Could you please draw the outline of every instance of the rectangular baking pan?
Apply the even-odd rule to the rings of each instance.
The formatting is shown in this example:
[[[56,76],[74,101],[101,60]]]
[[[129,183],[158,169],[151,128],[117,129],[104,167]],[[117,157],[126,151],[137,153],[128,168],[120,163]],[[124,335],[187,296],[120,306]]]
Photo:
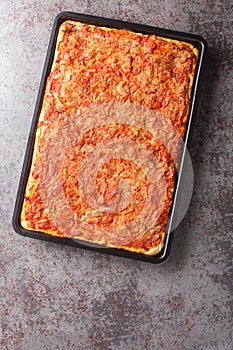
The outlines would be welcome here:
[[[194,120],[197,113],[197,104],[200,94],[201,78],[203,70],[204,58],[207,45],[205,41],[202,37],[196,35],[173,31],[150,26],[142,25],[111,19],[70,12],[61,12],[55,19],[52,30],[39,89],[26,150],[21,176],[19,183],[17,195],[12,222],[14,230],[21,235],[44,240],[60,243],[67,245],[80,247],[114,255],[131,258],[153,263],[160,263],[166,260],[169,255],[173,233],[171,229],[174,216],[179,205],[178,200],[178,195],[182,190],[182,171],[184,168],[184,162],[186,151],[190,144],[191,136],[194,124]],[[84,245],[71,239],[55,237],[44,233],[24,229],[20,223],[20,215],[24,199],[24,195],[31,166],[37,124],[42,104],[47,78],[50,72],[52,66],[56,44],[57,37],[60,25],[67,20],[72,20],[94,25],[120,29],[127,29],[131,31],[138,32],[145,34],[153,34],[163,37],[190,43],[196,47],[199,51],[199,55],[193,84],[189,116],[184,139],[184,146],[181,152],[179,167],[179,173],[176,185],[172,207],[163,249],[158,255],[152,256],[147,256],[143,254],[135,253],[119,249],[102,247],[98,245],[88,243]]]

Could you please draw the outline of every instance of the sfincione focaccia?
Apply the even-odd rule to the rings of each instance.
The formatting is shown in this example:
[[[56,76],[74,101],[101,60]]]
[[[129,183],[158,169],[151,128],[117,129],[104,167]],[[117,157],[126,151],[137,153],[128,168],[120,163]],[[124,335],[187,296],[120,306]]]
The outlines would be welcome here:
[[[193,82],[198,55],[198,50],[189,43],[148,34],[138,33],[127,30],[101,27],[68,20],[62,23],[59,30],[52,67],[48,77],[37,127],[31,167],[27,183],[21,215],[21,224],[23,228],[63,238],[67,237],[85,242],[94,243],[149,255],[155,255],[161,251],[172,205],[176,179],[176,161],[169,147],[169,130],[166,145],[152,129],[167,127],[182,140],[185,132],[189,113]],[[150,127],[149,118],[156,119],[157,124]],[[157,173],[151,169],[156,162]],[[175,151],[176,155],[180,146],[177,143]],[[153,156],[158,161],[153,163]],[[164,123],[157,116],[161,117]]]

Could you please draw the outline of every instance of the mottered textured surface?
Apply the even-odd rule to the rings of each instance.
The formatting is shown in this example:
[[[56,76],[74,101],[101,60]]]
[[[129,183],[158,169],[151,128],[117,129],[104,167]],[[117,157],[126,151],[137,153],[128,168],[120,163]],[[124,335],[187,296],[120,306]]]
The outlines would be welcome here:
[[[170,349],[227,350],[232,349],[232,219],[232,116],[233,54],[232,19],[233,6],[231,1],[163,1],[144,0],[108,1],[56,1],[2,0],[0,6],[0,43],[1,47],[0,56],[0,213],[1,217],[0,230],[0,350],[62,350],[66,349],[85,350],[109,349],[114,350]],[[102,254],[22,237],[13,232],[11,221],[18,183],[44,59],[54,16],[64,10],[69,10],[130,21],[199,34],[207,40],[209,47],[201,101],[191,149],[195,178],[194,192],[191,205],[184,220],[176,231],[169,260],[160,266]]]

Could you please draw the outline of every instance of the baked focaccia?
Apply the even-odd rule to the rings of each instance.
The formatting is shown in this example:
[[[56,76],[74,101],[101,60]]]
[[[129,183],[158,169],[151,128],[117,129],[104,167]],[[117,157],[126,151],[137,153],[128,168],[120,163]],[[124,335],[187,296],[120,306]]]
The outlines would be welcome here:
[[[192,45],[188,43],[147,34],[90,25],[69,20],[62,23],[59,30],[52,67],[48,77],[37,127],[32,162],[27,184],[21,215],[21,224],[23,228],[63,238],[78,239],[85,244],[94,243],[109,247],[119,248],[148,255],[154,255],[160,252],[163,246],[176,182],[176,156],[179,152],[180,142],[170,142],[169,131],[176,134],[178,141],[184,137],[189,112],[192,87],[198,55],[198,50]],[[161,139],[162,132],[156,134],[156,128],[164,131],[168,130],[167,142]],[[175,152],[168,148],[172,144]]]

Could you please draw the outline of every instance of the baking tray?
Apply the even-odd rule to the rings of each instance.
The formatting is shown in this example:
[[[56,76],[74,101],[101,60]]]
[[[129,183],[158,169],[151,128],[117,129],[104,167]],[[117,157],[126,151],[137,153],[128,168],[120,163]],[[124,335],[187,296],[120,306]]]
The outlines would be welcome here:
[[[119,256],[136,259],[153,263],[160,263],[166,260],[169,255],[173,233],[172,228],[172,224],[179,206],[179,195],[182,190],[182,178],[188,146],[190,146],[191,136],[194,124],[194,120],[197,113],[197,105],[200,93],[201,79],[203,69],[205,52],[207,45],[205,41],[202,37],[196,35],[148,26],[111,19],[70,12],[61,12],[55,19],[52,30],[39,89],[28,141],[20,180],[19,184],[12,222],[14,230],[21,235],[39,239],[92,250]],[[51,69],[53,61],[57,37],[60,25],[67,20],[72,20],[94,25],[120,29],[124,29],[145,34],[153,34],[163,37],[182,41],[190,43],[196,47],[199,51],[199,55],[194,78],[191,98],[189,116],[183,141],[184,141],[179,160],[179,168],[172,207],[163,248],[161,252],[154,256],[148,256],[143,254],[135,253],[115,248],[110,248],[102,247],[96,244],[83,244],[73,239],[56,237],[43,233],[24,229],[20,223],[20,216],[22,208],[26,186],[31,165],[37,124],[42,105],[43,97],[46,85],[46,81]]]

